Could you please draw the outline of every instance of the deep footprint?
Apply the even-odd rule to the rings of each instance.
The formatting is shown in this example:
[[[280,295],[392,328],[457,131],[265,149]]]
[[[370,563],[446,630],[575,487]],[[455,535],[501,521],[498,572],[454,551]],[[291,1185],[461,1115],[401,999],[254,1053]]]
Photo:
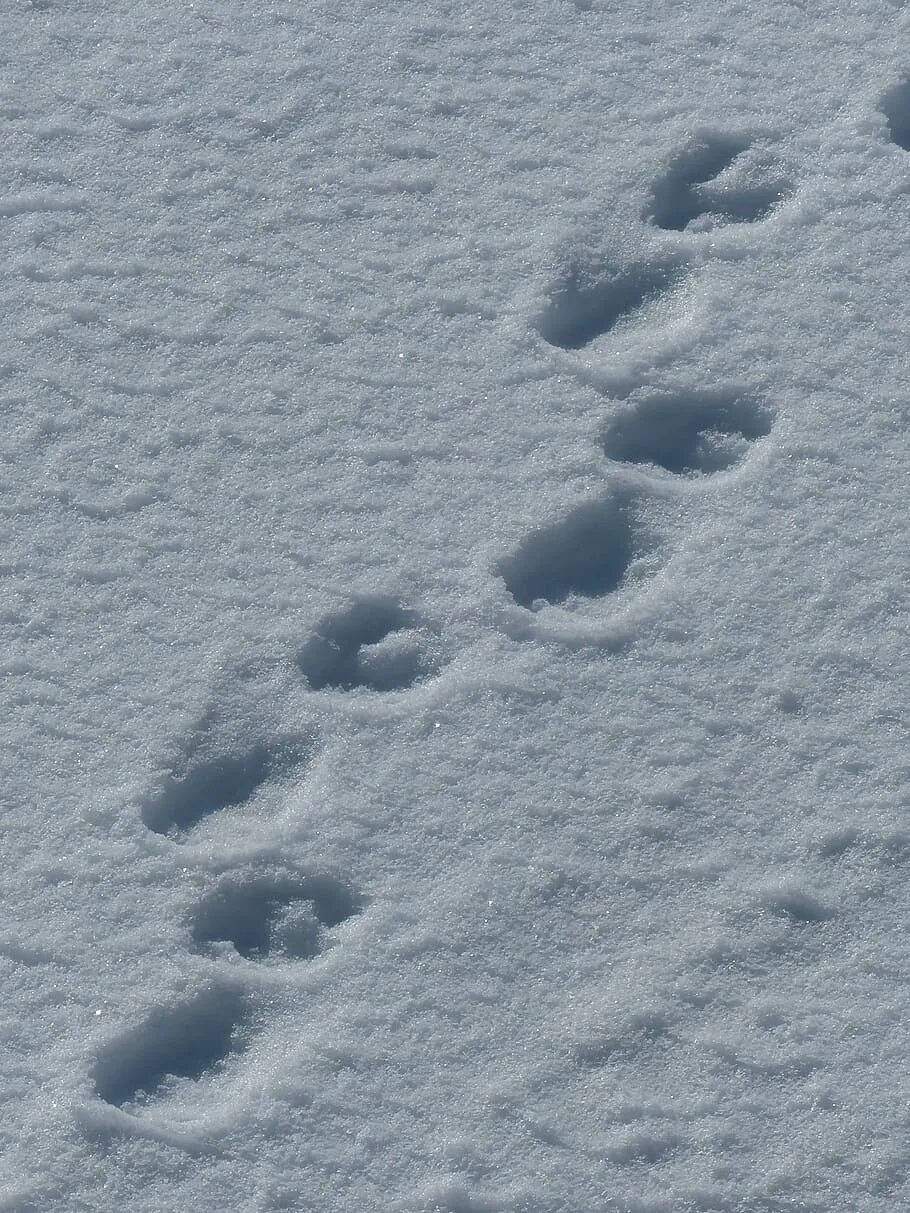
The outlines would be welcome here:
[[[499,570],[509,592],[519,605],[530,608],[539,600],[552,605],[561,603],[571,596],[600,597],[619,589],[633,560],[645,554],[655,546],[637,523],[632,495],[617,492],[599,500],[581,505],[560,522],[527,535],[514,554],[500,562]]]
[[[312,750],[313,738],[294,737],[265,740],[249,746],[222,750],[209,754],[207,745],[193,745],[187,759],[167,777],[162,788],[142,805],[142,821],[153,832],[172,835],[180,841],[206,818],[225,809],[245,805],[267,781],[279,777],[293,767],[306,762]]]
[[[881,102],[881,109],[887,119],[890,138],[896,145],[904,150],[910,151],[910,80],[895,86],[886,93]]]
[[[102,1100],[117,1107],[132,1104],[145,1104],[163,1097],[169,1081],[182,1079],[196,1082],[220,1072],[229,1058],[243,1051],[249,1042],[250,1010],[242,994],[234,988],[217,985],[177,1007],[157,1010],[141,1026],[107,1045],[98,1056],[94,1070],[95,1091]]]
[[[275,957],[287,960],[312,959],[324,949],[324,929],[334,927],[362,910],[362,902],[339,881],[329,876],[298,874],[283,869],[254,875],[240,874],[224,878],[216,889],[202,900],[193,918],[192,935],[196,947],[206,951],[215,943],[228,942],[245,958],[259,960]]]
[[[384,598],[360,600],[344,611],[336,613],[324,619],[298,656],[297,664],[313,690],[332,688],[349,691],[361,688],[385,692],[405,689],[432,676],[440,668],[437,640],[416,613]]]
[[[621,412],[610,421],[602,435],[603,449],[610,458],[624,462],[656,465],[678,475],[711,474],[728,469],[740,461],[752,443],[771,432],[772,414],[756,400],[734,391],[702,391],[698,392],[656,394]]]
[[[708,217],[727,223],[755,222],[767,217],[781,199],[783,191],[780,183],[766,184],[749,175],[741,159],[752,143],[746,138],[722,135],[703,137],[677,156],[666,172],[653,186],[651,204],[643,217],[664,230],[682,231],[697,220]],[[742,171],[736,173],[737,161]]]
[[[536,323],[539,333],[549,344],[565,349],[579,349],[613,329],[619,321],[670,288],[681,278],[684,267],[675,262],[641,263],[621,268],[596,270],[580,265],[573,266],[552,289],[546,307]]]

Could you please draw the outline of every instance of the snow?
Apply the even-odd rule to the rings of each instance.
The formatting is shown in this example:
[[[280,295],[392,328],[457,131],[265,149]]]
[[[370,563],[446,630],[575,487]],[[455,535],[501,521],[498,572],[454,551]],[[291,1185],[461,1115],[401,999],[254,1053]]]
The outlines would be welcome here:
[[[807,1213],[837,1208],[889,1213],[907,1200],[908,733],[906,244],[910,221],[910,16],[888,0],[763,6],[548,0],[524,3],[105,4],[15,0],[4,14],[0,108],[5,321],[0,331],[0,466],[4,881],[0,1210],[394,1211],[421,1213]]]

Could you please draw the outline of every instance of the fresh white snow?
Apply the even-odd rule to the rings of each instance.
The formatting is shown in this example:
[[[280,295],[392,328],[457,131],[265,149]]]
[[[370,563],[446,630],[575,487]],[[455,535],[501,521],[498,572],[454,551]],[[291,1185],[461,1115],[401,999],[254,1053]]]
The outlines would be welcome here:
[[[910,538],[910,12],[889,0],[756,5],[592,0],[288,3],[7,0],[0,13],[3,281],[0,456],[3,865],[0,1210],[232,1213],[892,1213],[909,1199],[910,631],[906,606]]]

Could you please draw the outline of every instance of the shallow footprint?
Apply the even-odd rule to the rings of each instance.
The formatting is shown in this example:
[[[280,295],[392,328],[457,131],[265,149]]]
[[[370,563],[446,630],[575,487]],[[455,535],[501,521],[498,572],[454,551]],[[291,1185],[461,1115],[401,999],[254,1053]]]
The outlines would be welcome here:
[[[440,664],[438,637],[429,629],[417,613],[383,597],[360,599],[345,610],[330,615],[322,621],[297,658],[297,664],[313,690],[332,688],[349,691],[361,688],[385,692],[405,689],[436,674]]]
[[[312,959],[325,948],[325,930],[336,926],[361,911],[363,902],[343,884],[332,876],[307,874],[280,867],[264,872],[237,872],[223,878],[217,887],[200,902],[192,921],[192,939],[199,950],[210,951],[213,944],[228,943],[244,958],[257,960],[293,960]]]
[[[307,761],[313,750],[314,738],[302,736],[268,738],[254,743],[217,746],[206,736],[188,746],[188,752],[165,779],[162,786],[144,801],[141,807],[142,822],[153,832],[169,835],[180,841],[209,816],[228,808],[238,808],[250,802],[263,785]]]
[[[753,146],[750,139],[724,134],[703,136],[676,156],[665,173],[652,187],[652,200],[643,217],[662,229],[682,231],[697,221],[704,220],[706,224],[755,222],[767,217],[784,196],[785,188],[782,180],[765,180],[770,170],[767,159],[750,164],[746,155]]]
[[[530,608],[541,602],[552,605],[561,603],[571,596],[602,597],[616,590],[622,585],[631,564],[654,550],[655,543],[642,526],[635,509],[635,499],[630,492],[616,491],[600,499],[584,503],[559,522],[533,532],[524,539],[514,554],[500,562],[499,571],[511,595],[519,605]]]
[[[108,1043],[97,1056],[93,1075],[96,1092],[103,1101],[116,1107],[134,1110],[164,1099],[183,1083],[195,1083],[220,1073],[231,1057],[242,1052],[249,1044],[252,1022],[250,1008],[243,994],[233,987],[217,985],[176,1006],[155,1010],[141,1026]]]
[[[570,267],[564,276],[553,285],[546,306],[537,320],[538,333],[550,344],[563,349],[579,349],[613,329],[622,319],[672,287],[682,276],[684,268],[678,261],[636,262],[627,266],[594,266],[578,263]]]
[[[739,462],[752,443],[770,432],[772,420],[771,412],[754,398],[733,390],[718,390],[655,394],[622,411],[610,420],[602,435],[603,449],[610,458],[624,462],[656,465],[677,475],[711,474],[727,469]]]

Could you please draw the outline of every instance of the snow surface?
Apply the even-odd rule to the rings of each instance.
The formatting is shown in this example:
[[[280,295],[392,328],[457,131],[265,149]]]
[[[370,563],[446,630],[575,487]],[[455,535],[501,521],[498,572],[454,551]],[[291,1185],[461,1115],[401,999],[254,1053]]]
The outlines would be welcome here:
[[[910,12],[887,0],[768,4],[583,0],[266,4],[5,0],[0,45],[0,219],[4,240],[0,466],[4,876],[0,1210],[460,1213],[762,1213],[900,1209],[910,1200],[908,727],[908,273],[910,269]]]

